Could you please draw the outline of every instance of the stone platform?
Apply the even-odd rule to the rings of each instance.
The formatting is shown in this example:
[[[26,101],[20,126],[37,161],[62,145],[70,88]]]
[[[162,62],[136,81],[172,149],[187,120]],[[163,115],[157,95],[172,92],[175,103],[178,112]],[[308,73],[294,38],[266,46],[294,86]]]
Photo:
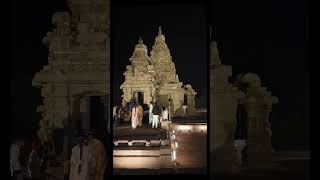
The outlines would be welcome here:
[[[182,117],[176,117],[170,125],[169,131],[160,128],[156,129],[152,129],[149,125],[144,125],[140,128],[132,129],[129,123],[118,126],[113,128],[113,139],[114,143],[113,154],[113,175],[128,175],[175,174],[206,174],[207,170],[207,126],[205,114],[195,114]]]
[[[145,140],[149,141],[154,140],[162,140],[167,139],[167,130],[159,128],[155,129],[156,128],[151,128],[151,126],[147,125],[143,125],[141,128],[137,127],[136,129],[132,129],[129,123],[124,123],[119,126],[113,127],[113,139],[114,141],[121,140],[129,140],[127,141],[136,140]]]
[[[113,127],[113,174],[116,175],[130,174],[128,175],[137,174],[158,174],[160,169],[172,169],[171,152],[170,142],[167,130],[159,128],[153,128],[149,125],[144,125],[140,128],[132,129],[130,123],[123,123],[119,126]]]

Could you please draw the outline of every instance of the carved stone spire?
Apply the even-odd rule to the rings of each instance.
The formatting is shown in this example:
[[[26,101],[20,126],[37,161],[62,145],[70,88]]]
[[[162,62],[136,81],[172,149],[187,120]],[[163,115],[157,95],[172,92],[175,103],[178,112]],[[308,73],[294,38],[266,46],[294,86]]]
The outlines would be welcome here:
[[[212,33],[213,33],[213,29],[211,25],[210,27],[210,63],[214,65],[220,65],[221,63],[221,61],[219,57],[219,52],[217,46],[217,42],[215,41],[214,40]]]
[[[162,34],[162,30],[160,25],[159,28],[158,33],[159,35]]]
[[[139,44],[143,44],[143,41],[141,35],[139,38],[139,42],[138,40]]]
[[[147,65],[149,64],[148,60],[149,61],[148,51],[146,45],[144,44],[143,43],[142,37],[140,35],[138,42],[138,44],[136,44],[134,50],[133,54],[129,60],[131,61],[132,65],[140,65],[142,60],[143,61],[144,61],[143,65]]]

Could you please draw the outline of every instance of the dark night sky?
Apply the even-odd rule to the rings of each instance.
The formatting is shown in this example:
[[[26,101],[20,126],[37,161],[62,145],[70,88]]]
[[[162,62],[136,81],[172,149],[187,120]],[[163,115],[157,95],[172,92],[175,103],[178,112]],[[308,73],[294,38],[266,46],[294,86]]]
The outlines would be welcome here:
[[[47,64],[48,52],[46,47],[41,42],[47,31],[51,29],[51,18],[53,13],[57,11],[64,11],[65,7],[64,0],[25,1],[20,1],[16,0],[12,2],[12,18],[11,23],[12,31],[12,50],[11,73],[11,111],[12,125],[11,130],[12,135],[23,134],[21,135],[29,134],[32,129],[36,128],[36,125],[40,118],[40,115],[36,111],[37,105],[42,104],[41,100],[40,89],[32,87],[32,80],[36,72],[40,71],[45,64]]]
[[[275,96],[279,97],[280,103],[274,107],[272,118],[273,132],[273,142],[276,147],[309,147],[309,73],[308,60],[309,28],[307,2],[302,0],[286,1],[273,0],[252,2],[222,0],[224,1],[212,1],[210,14],[211,22],[214,27],[214,36],[218,44],[222,63],[232,65],[234,74],[245,72],[256,72],[261,76],[263,85],[268,86]],[[11,129],[13,134],[30,132],[40,117],[35,111],[37,105],[41,103],[40,90],[31,86],[31,81],[35,73],[39,71],[47,62],[47,49],[41,44],[41,40],[51,27],[51,17],[54,12],[66,10],[64,0],[20,1],[15,0],[12,5],[12,44],[11,89],[11,107],[12,125]],[[178,38],[188,37],[196,42],[195,32],[196,28],[191,26],[185,31],[181,31],[179,26],[187,26],[188,21],[183,20],[172,23],[165,21],[166,14],[173,13],[168,10],[168,12],[161,12],[163,19],[145,22],[132,21],[144,25],[140,27],[136,25],[119,30],[127,38],[127,47],[119,56],[126,62],[130,56],[140,34],[150,49],[157,31],[157,26],[161,24],[175,62],[183,59],[179,57],[184,57],[182,48],[186,52],[202,52],[189,43],[184,47],[179,46]],[[147,20],[150,15],[149,10],[140,11],[136,9],[132,14],[128,15],[127,19],[144,14]],[[176,63],[177,71],[181,80],[182,78],[189,79],[189,74],[184,75],[184,69]],[[176,14],[169,19],[182,17],[183,11],[176,9]],[[118,21],[118,27],[124,27],[128,24]],[[195,20],[197,16],[193,16],[190,25]],[[194,12],[187,12],[191,16]],[[195,55],[189,55],[195,59]]]
[[[163,33],[166,38],[166,42],[170,50],[176,69],[180,81],[186,84],[191,84],[198,93],[198,97],[202,97],[206,100],[207,90],[207,46],[206,15],[205,6],[202,4],[178,5],[173,5],[153,6],[155,5],[129,7],[121,6],[117,6],[111,10],[112,14],[111,24],[112,23],[113,66],[112,71],[114,82],[113,87],[113,92],[114,102],[118,104],[121,103],[121,92],[119,88],[124,79],[123,74],[127,65],[130,64],[129,59],[132,55],[135,46],[138,42],[139,36],[143,37],[144,43],[148,49],[148,56],[150,54],[155,38],[158,33],[158,28],[161,24]]]
[[[275,0],[247,2],[248,1],[234,1],[225,0],[214,2],[210,17],[215,30],[214,35],[219,47],[222,62],[233,66],[233,75],[245,72],[254,72],[259,74],[262,80],[263,85],[269,87],[273,94],[279,97],[280,103],[274,107],[272,116],[273,140],[274,144],[279,147],[281,143],[285,146],[304,146],[309,147],[309,114],[309,75],[308,58],[309,31],[307,1],[300,0],[290,1],[279,1]]]

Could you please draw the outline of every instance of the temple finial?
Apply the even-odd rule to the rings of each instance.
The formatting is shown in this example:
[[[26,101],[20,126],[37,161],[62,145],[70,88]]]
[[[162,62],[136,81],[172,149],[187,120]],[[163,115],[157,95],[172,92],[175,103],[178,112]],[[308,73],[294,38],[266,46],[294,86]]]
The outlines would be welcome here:
[[[159,28],[158,34],[160,34],[158,35],[162,34],[162,30],[160,25]]]
[[[143,41],[141,35],[139,38],[139,42],[138,40],[139,44],[143,44]]]

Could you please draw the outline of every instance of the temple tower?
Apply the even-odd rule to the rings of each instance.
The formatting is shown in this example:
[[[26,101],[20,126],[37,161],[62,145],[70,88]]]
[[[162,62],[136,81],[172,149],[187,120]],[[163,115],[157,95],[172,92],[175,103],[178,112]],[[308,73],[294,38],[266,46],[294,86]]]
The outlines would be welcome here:
[[[135,47],[133,54],[129,59],[131,65],[127,65],[124,73],[125,81],[120,87],[123,91],[123,103],[129,102],[133,96],[136,100],[141,101],[142,100],[138,98],[143,98],[142,103],[146,104],[151,101],[155,99],[156,90],[154,72],[153,66],[151,64],[146,45],[143,44],[143,41],[140,37],[139,42]],[[139,97],[139,93],[143,97]]]
[[[173,109],[175,113],[181,113],[184,100],[184,95],[186,92],[183,87],[183,83],[179,81],[178,75],[176,74],[176,70],[174,62],[172,61],[172,57],[169,49],[165,41],[165,37],[162,33],[161,25],[159,28],[158,35],[156,36],[154,44],[150,53],[151,62],[154,66],[156,81],[157,85],[161,87],[159,89],[158,100],[159,104],[163,105],[167,105],[169,97],[171,98],[173,103]]]
[[[42,42],[49,48],[48,60],[48,64],[43,67],[43,69],[36,73],[32,81],[32,85],[41,89],[41,95],[43,98],[43,104],[38,107],[37,111],[43,115],[40,121],[40,126],[39,135],[42,140],[48,135],[49,130],[82,129],[88,128],[81,125],[89,123],[82,122],[81,114],[83,110],[89,108],[81,108],[81,102],[85,102],[85,99],[94,96],[99,96],[104,105],[106,124],[105,130],[109,129],[108,124],[109,114],[109,87],[110,83],[109,74],[109,46],[109,0],[68,0],[68,5],[71,11],[55,13],[52,18],[53,30],[47,33]]]

